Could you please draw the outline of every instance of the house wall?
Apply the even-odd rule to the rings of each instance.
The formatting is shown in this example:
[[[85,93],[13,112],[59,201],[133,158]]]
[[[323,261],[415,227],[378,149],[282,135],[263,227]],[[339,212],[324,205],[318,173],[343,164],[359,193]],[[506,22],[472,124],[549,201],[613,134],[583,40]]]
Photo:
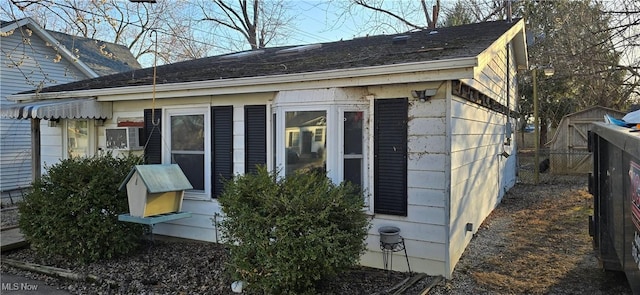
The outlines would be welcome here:
[[[188,107],[196,105],[201,106],[205,104],[212,106],[234,106],[233,122],[234,168],[234,174],[243,174],[245,161],[244,150],[244,105],[268,104],[273,97],[273,93],[264,93],[262,94],[250,94],[194,97],[174,99],[158,99],[155,103],[155,108],[172,107]],[[213,224],[214,216],[221,214],[221,207],[216,199],[201,200],[190,198],[188,191],[184,196],[182,211],[192,212],[192,217],[185,219],[155,225],[154,232],[158,234],[183,238],[214,242],[220,237]],[[103,127],[98,127],[98,147],[106,151],[106,144],[105,129],[117,127],[118,118],[143,118],[143,109],[148,109],[153,107],[152,99],[142,101],[119,101],[113,102],[113,118],[106,121]],[[128,153],[128,151],[114,151],[114,156],[123,153]],[[133,151],[137,154],[142,154],[142,151]]]
[[[40,128],[41,132],[41,172],[44,174],[47,168],[61,161],[60,160],[65,158],[63,151],[63,131],[64,125],[62,119],[56,127],[49,127],[48,120],[41,120]]]
[[[506,191],[515,185],[516,177],[516,162],[515,119],[481,106],[459,97],[452,96],[449,107],[451,146],[451,180],[449,244],[449,273],[451,273],[473,235],[484,220],[499,203]],[[475,89],[482,90],[490,97],[513,110],[517,96],[516,67],[511,55],[508,63],[506,49],[499,52],[482,71],[479,80],[468,81]],[[509,154],[508,158],[499,155],[504,151]],[[470,232],[466,228],[468,223],[472,226]],[[512,129],[507,130],[509,121]],[[507,84],[507,76],[512,77]]]
[[[361,265],[383,268],[382,253],[380,249],[378,229],[382,226],[398,226],[404,239],[412,271],[443,275],[449,279],[453,268],[478,226],[497,204],[510,180],[505,180],[504,172],[507,165],[502,157],[497,157],[503,147],[506,117],[460,98],[450,96],[451,87],[449,82],[435,82],[369,87],[355,90],[360,100],[364,96],[373,99],[409,97],[408,138],[408,216],[400,216],[372,213],[371,227],[366,242],[369,248],[361,258]],[[244,105],[265,104],[272,106],[276,93],[263,94],[207,96],[156,100],[155,108],[178,106],[184,107],[208,105],[215,106],[234,105],[234,173],[244,173]],[[154,231],[158,234],[213,242],[222,239],[213,222],[221,219],[221,208],[216,200],[195,200],[186,195],[182,209],[193,214],[191,218],[156,225]],[[98,127],[98,148],[106,149],[105,129],[116,127],[118,118],[131,118],[142,117],[144,109],[152,108],[152,100],[138,101],[113,101],[113,118],[106,121],[104,127]],[[438,88],[437,95],[424,103],[411,97],[411,90]],[[406,271],[408,267],[404,259],[404,252],[395,252],[393,270]],[[311,103],[315,90],[308,90],[307,96],[303,96],[303,106]],[[464,232],[467,221],[475,225],[472,232]],[[294,104],[294,98],[301,99],[298,94],[284,102]],[[318,93],[326,93],[325,89],[318,89]],[[513,146],[506,148],[511,154]]]
[[[410,266],[412,271],[446,275],[447,221],[446,203],[449,181],[447,177],[448,161],[448,149],[445,118],[446,114],[446,84],[439,82],[380,86],[368,88],[369,93],[376,98],[392,98],[409,97],[408,144],[408,216],[399,216],[380,214],[373,215],[372,224],[367,238],[368,250],[361,258],[361,263],[367,266],[383,268],[382,252],[379,246],[379,236],[378,229],[383,226],[395,226],[399,228],[405,241]],[[428,101],[422,103],[411,97],[411,90],[419,90],[428,88],[439,88],[435,97]],[[393,270],[408,271],[407,264],[404,257],[404,252],[395,252]]]
[[[334,101],[344,103],[346,99],[359,99],[358,103],[368,102],[362,100],[366,94],[376,98],[394,98],[411,96],[411,89],[441,88],[435,98],[427,102],[419,102],[412,99],[409,108],[408,132],[409,136],[408,149],[408,217],[372,213],[372,208],[367,209],[372,215],[372,224],[366,242],[369,250],[361,257],[361,265],[383,268],[382,255],[379,244],[378,228],[387,225],[397,226],[402,230],[401,234],[404,238],[412,270],[434,274],[445,274],[447,251],[446,198],[448,183],[446,171],[448,163],[445,117],[445,98],[446,88],[442,82],[406,85],[347,89],[342,92],[333,93],[325,89],[307,90],[303,93],[293,92],[278,96],[274,93],[171,99],[161,99],[156,101],[156,108],[168,107],[178,105],[183,106],[208,104],[213,105],[234,105],[234,173],[244,173],[244,122],[243,117],[244,105],[257,104],[266,104],[274,106],[271,102],[277,102],[284,105],[294,104],[294,100],[304,100],[303,106],[313,103],[314,96],[334,96]],[[221,240],[220,234],[213,225],[213,219],[221,220],[221,208],[216,200],[192,200],[186,195],[182,209],[193,213],[191,218],[155,225],[156,234],[208,241]],[[142,109],[151,108],[151,100],[144,101],[114,101],[113,106],[114,113],[112,119],[106,121],[104,127],[98,127],[98,146],[104,149],[106,145],[103,129],[115,127],[119,117],[133,118],[143,116]],[[408,270],[402,251],[394,254],[393,270]]]
[[[30,34],[23,26],[23,30],[18,29],[11,35],[1,37],[1,46],[3,53],[0,57],[0,92],[1,96],[0,105],[5,106],[14,103],[7,100],[8,95],[30,90],[39,87],[44,87],[78,80],[87,78],[65,59],[58,59],[55,50],[34,34]],[[3,117],[0,121],[0,172],[2,176],[0,180],[0,191],[4,192],[13,189],[30,186],[31,180],[31,151],[30,120],[3,119]],[[55,146],[58,142],[53,143],[46,141],[50,139],[49,134],[45,133],[42,138],[43,145],[42,150],[45,154],[51,152],[46,146]],[[47,121],[43,120],[45,127]]]

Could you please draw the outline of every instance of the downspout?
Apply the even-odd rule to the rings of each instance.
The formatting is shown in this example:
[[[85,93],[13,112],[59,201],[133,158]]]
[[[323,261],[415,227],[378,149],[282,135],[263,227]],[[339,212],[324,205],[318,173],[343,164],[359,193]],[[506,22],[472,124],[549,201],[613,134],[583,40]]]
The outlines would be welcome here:
[[[505,146],[510,146],[511,142],[512,132],[511,133],[512,127],[510,118],[510,47],[508,42],[506,48],[506,107],[506,111],[505,138],[506,142],[503,142],[502,151],[503,149],[503,155],[508,155],[505,150]],[[502,193],[504,189],[505,184],[501,182],[505,180],[504,176],[503,176],[506,172],[508,157],[505,160],[505,167],[501,174],[500,170],[501,170],[500,160],[499,159],[498,174],[498,198],[502,200]],[[499,154],[498,159],[502,158]]]
[[[511,123],[510,102],[510,82],[511,84],[510,77],[510,53],[511,43],[507,41],[506,48],[506,68],[507,66],[506,75],[507,73],[506,82],[506,95],[507,103],[506,101],[507,111],[507,117],[506,115],[507,122],[507,126],[506,126],[509,136],[507,140],[508,145],[511,146],[512,137],[516,137],[515,136],[513,131],[512,133],[513,127]],[[515,152],[515,156],[517,157],[517,149],[511,148],[512,154]],[[509,3],[509,17],[511,20],[511,11],[510,0]],[[503,192],[505,184],[501,183],[501,188],[499,189]],[[505,168],[506,170],[507,161],[505,161]],[[514,141],[514,144],[517,148],[517,143]]]

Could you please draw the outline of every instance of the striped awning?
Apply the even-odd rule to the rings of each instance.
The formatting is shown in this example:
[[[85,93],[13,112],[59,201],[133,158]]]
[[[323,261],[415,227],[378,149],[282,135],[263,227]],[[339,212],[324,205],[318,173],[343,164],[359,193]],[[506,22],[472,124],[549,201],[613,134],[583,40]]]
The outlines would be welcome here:
[[[99,102],[94,98],[76,98],[72,99],[55,99],[21,103],[13,104],[3,104],[0,108],[0,116],[5,118],[18,119],[23,119],[36,118],[49,120],[54,119],[110,119],[112,116],[112,102]]]

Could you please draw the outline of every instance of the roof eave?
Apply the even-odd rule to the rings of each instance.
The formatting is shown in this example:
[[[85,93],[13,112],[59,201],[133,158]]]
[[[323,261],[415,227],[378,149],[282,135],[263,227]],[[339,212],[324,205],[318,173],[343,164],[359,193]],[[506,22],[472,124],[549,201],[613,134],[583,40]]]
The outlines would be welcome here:
[[[514,54],[514,59],[516,63],[516,68],[520,69],[528,67],[527,51],[525,31],[524,20],[520,19],[508,30],[503,34],[494,42],[481,53],[479,55],[479,68],[483,68],[487,63],[491,62],[496,52],[502,51],[508,44],[512,45],[512,51]]]
[[[474,69],[478,64],[478,58],[474,56],[451,59],[408,63],[322,71],[313,72],[251,77],[187,82],[155,85],[156,98],[164,98],[184,96],[214,95],[236,93],[251,93],[283,90],[306,89],[322,87],[326,85],[341,87],[391,84],[398,83],[421,82],[456,79],[473,78]],[[132,100],[137,100],[142,98],[149,99],[149,95],[153,90],[153,85],[137,86],[57,92],[22,94],[9,95],[8,99],[14,101],[20,101],[95,96],[101,101]]]
[[[526,40],[526,36],[524,20],[522,19],[518,22],[516,30],[516,34],[511,41],[515,54],[515,58],[518,68],[523,67],[528,69],[528,49]]]

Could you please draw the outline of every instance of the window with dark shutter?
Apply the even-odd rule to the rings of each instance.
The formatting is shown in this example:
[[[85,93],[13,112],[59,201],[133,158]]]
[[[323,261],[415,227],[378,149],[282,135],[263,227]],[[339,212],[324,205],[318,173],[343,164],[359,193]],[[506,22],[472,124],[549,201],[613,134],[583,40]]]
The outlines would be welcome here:
[[[224,180],[229,179],[233,176],[233,106],[215,106],[211,108],[212,125],[211,128],[212,139],[211,137],[212,155],[212,195],[215,199],[222,193]]]
[[[257,166],[264,165],[266,164],[267,156],[266,147],[267,143],[266,136],[266,105],[250,105],[245,107],[245,133],[245,173],[255,173],[257,170]]]
[[[151,109],[144,109],[144,140],[146,144],[144,147],[144,159],[146,164],[162,164],[162,152],[161,127],[162,109],[155,109],[155,112]],[[152,120],[152,114],[154,117]]]
[[[374,212],[376,213],[406,216],[407,212],[407,131],[408,101],[405,97],[400,99],[377,99],[374,103]]]

